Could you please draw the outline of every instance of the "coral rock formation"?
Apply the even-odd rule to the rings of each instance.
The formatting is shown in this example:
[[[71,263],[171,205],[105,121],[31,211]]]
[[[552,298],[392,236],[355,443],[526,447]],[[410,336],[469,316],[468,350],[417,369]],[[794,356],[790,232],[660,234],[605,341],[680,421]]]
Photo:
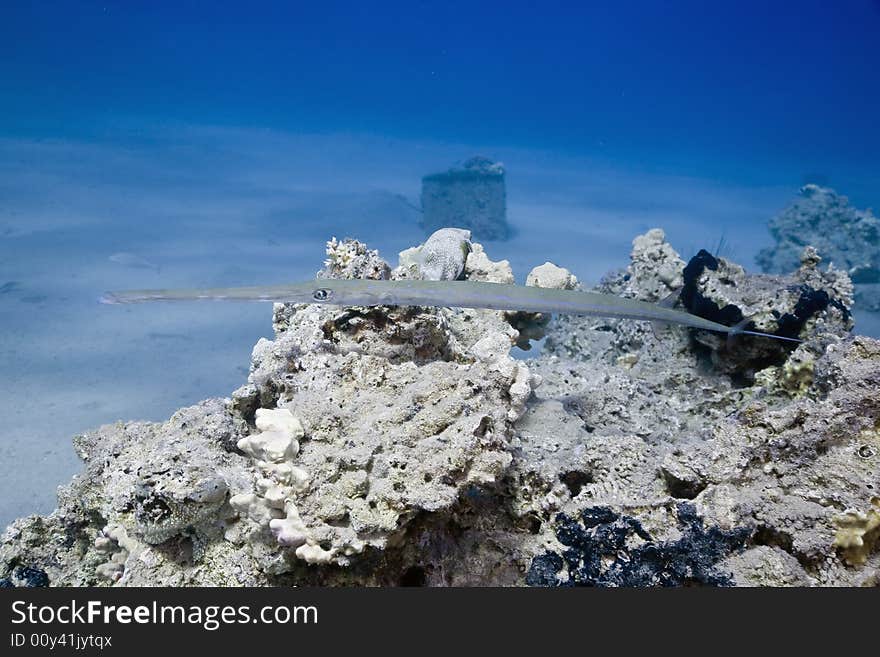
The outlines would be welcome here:
[[[880,456],[880,341],[849,334],[852,286],[845,271],[819,267],[815,252],[805,249],[796,272],[786,276],[752,276],[734,263],[702,252],[685,264],[657,229],[635,239],[631,265],[604,278],[598,290],[658,302],[675,293],[689,311],[732,322],[750,316],[759,330],[802,337],[801,345],[745,336],[731,343],[707,332],[612,319],[558,316],[530,335],[538,318],[489,310],[398,307],[354,308],[276,304],[273,339],[257,342],[248,381],[230,396],[181,410],[165,423],[118,423],[75,438],[85,471],[59,492],[59,507],[50,516],[21,518],[9,527],[0,546],[0,584],[7,586],[81,585],[396,584],[437,585],[865,585],[879,582],[877,460]],[[406,277],[407,259],[395,270],[355,239],[330,242],[323,277]],[[514,279],[508,263],[492,261],[476,242],[463,259],[462,278],[508,283]],[[559,287],[578,286],[571,273],[548,263],[533,271],[529,283]],[[511,346],[547,332],[542,355],[526,360],[511,358]]]

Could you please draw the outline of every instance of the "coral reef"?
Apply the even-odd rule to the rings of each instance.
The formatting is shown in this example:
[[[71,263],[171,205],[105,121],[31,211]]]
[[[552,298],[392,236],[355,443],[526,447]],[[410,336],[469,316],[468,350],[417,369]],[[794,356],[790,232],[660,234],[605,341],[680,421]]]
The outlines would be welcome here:
[[[630,266],[603,279],[598,291],[666,303],[677,300],[685,309],[728,324],[749,317],[758,330],[804,339],[800,344],[743,336],[732,342],[702,331],[612,319],[461,309],[398,307],[351,308],[276,303],[273,314],[274,338],[256,343],[247,382],[230,396],[182,409],[165,423],[117,423],[74,438],[86,469],[59,493],[59,506],[51,515],[21,518],[9,527],[0,546],[0,585],[541,585],[646,586],[650,585],[845,586],[879,583],[877,459],[880,452],[880,342],[851,334],[852,283],[844,270],[820,268],[814,250],[803,250],[796,272],[783,276],[750,275],[733,262],[701,252],[685,264],[658,229],[635,238]],[[507,261],[492,261],[482,246],[453,230],[435,242],[440,276],[511,283],[514,277]],[[403,252],[395,270],[359,241],[330,241],[323,277],[409,277],[416,251]],[[581,285],[568,271],[547,262],[531,272],[527,283],[568,289]],[[547,336],[538,358],[513,359],[511,346]]]
[[[757,261],[765,272],[788,273],[798,267],[801,254],[806,246],[814,247],[821,258],[846,271],[855,285],[856,302],[860,308],[880,312],[880,220],[869,210],[859,210],[851,206],[847,197],[837,194],[834,190],[809,183],[801,189],[799,198],[769,222],[769,228],[776,242],[775,246],[758,252]]]
[[[381,280],[387,280],[390,275],[390,269],[387,263],[379,256],[378,251],[369,249],[365,244],[349,238],[339,241],[334,237],[327,242],[326,249],[327,258],[324,262],[325,268],[317,273],[318,278],[365,278]]]

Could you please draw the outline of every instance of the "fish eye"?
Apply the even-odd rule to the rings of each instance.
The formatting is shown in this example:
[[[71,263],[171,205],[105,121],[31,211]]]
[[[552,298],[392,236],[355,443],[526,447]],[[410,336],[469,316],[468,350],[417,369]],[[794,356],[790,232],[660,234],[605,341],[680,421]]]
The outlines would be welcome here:
[[[321,288],[323,289],[318,289],[313,292],[313,299],[317,301],[325,301],[330,298],[331,294],[330,290]]]

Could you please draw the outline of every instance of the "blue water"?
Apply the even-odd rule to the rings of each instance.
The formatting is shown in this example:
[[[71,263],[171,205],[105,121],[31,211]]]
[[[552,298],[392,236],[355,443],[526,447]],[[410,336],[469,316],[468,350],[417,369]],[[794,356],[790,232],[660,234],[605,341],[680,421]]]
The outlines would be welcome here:
[[[267,306],[101,307],[93,302],[105,288],[273,283],[308,276],[321,266],[325,239],[349,234],[380,248],[387,258],[423,239],[416,213],[396,197],[418,198],[420,178],[479,152],[504,162],[508,171],[508,215],[517,232],[513,241],[485,244],[492,258],[509,258],[519,276],[547,259],[568,267],[588,282],[625,263],[631,239],[658,225],[685,257],[726,237],[734,258],[751,268],[756,250],[771,243],[765,222],[791,200],[803,181],[818,180],[849,196],[856,207],[880,207],[880,83],[880,2],[715,2],[558,3],[310,3],[4,3],[0,28],[0,291],[0,435],[0,525],[21,514],[52,509],[54,488],[79,468],[69,442],[72,434],[117,419],[162,419],[182,405],[230,392],[244,380],[252,343],[271,330]],[[136,253],[156,268],[130,268],[107,259],[116,252]],[[859,317],[859,331],[880,335],[877,319]]]

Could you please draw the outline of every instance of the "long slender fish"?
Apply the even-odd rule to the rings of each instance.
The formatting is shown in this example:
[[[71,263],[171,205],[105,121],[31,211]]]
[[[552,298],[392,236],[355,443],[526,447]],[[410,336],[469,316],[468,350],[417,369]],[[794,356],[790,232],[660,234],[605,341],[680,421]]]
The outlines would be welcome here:
[[[662,305],[599,293],[470,281],[374,280],[321,279],[298,283],[270,286],[195,289],[139,290],[110,292],[100,299],[103,304],[122,304],[155,301],[221,300],[261,301],[348,306],[416,306],[461,307],[544,313],[564,313],[678,324],[730,335],[748,335],[797,342],[796,338],[744,330],[747,320],[731,327]]]

